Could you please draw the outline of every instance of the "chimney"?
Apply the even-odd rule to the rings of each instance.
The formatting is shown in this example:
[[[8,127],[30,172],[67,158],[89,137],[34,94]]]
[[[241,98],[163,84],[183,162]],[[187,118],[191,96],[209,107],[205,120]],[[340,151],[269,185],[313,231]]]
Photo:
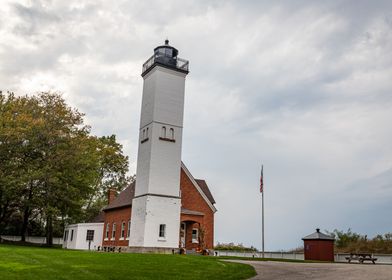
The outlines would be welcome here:
[[[117,195],[117,191],[113,189],[109,189],[108,192],[108,205],[115,199]]]

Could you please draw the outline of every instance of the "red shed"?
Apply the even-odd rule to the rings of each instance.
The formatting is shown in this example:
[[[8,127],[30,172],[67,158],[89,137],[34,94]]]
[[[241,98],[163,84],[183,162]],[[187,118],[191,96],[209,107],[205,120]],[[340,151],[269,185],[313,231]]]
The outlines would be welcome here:
[[[304,250],[305,260],[333,261],[334,261],[334,237],[321,233],[318,227],[315,232],[303,238],[304,242]]]

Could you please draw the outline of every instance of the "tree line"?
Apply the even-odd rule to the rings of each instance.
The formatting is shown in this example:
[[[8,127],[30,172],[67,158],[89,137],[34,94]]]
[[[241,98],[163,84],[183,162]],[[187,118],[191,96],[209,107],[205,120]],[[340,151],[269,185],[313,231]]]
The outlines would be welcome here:
[[[17,96],[11,92],[4,93],[0,91],[0,234],[16,234],[21,235],[24,242],[27,235],[46,235],[47,245],[52,245],[54,235],[61,237],[65,223],[87,222],[99,213],[102,208],[107,202],[106,195],[109,188],[121,191],[134,177],[127,177],[128,167],[128,157],[124,155],[121,144],[117,142],[115,135],[98,137],[91,134],[91,128],[84,123],[84,115],[74,108],[69,107],[60,94],[48,92],[34,95]]]
[[[335,251],[338,253],[379,253],[392,254],[392,233],[379,234],[370,239],[367,235],[364,235],[354,232],[350,229],[346,231],[336,229],[332,232],[327,232],[335,238]]]

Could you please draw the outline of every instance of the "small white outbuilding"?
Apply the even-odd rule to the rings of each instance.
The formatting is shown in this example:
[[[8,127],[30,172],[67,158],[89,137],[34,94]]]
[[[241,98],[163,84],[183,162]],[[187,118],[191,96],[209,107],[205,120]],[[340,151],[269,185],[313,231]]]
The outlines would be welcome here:
[[[63,239],[64,240],[63,244],[63,248],[71,249],[88,250],[97,250],[98,246],[102,246],[102,242],[103,230],[104,223],[80,223],[78,224],[72,224],[65,227]]]

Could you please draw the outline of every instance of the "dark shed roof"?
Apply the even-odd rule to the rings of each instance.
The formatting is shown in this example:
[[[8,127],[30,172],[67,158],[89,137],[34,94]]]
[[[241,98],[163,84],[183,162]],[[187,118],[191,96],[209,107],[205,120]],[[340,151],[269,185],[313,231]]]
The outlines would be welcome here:
[[[313,233],[309,235],[301,239],[303,240],[335,240],[334,237],[324,234],[320,232],[320,229],[316,229],[316,232]]]
[[[213,204],[215,204],[215,201],[205,180],[199,179],[195,179],[198,185],[199,185],[203,192],[207,197],[209,201]]]
[[[134,181],[115,198],[110,204],[103,209],[103,211],[111,210],[112,209],[130,206],[132,205],[132,200],[134,196],[135,190],[135,181]]]

